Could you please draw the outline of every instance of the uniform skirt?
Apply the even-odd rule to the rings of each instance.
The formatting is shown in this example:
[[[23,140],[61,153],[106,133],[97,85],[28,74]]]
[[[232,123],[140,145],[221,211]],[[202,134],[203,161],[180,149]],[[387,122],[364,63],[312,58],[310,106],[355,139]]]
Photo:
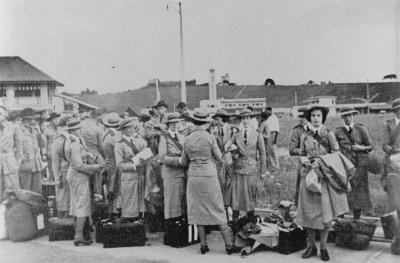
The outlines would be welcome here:
[[[336,217],[349,211],[346,192],[341,193],[337,192],[323,179],[321,183],[322,185],[322,194],[312,192],[307,189],[305,181],[305,173],[302,172],[299,192],[298,215],[297,213],[296,223],[303,227],[314,229],[319,229],[321,230],[331,225],[331,221]]]
[[[122,173],[121,178],[121,199],[122,217],[131,218],[139,216],[139,212],[145,212],[144,193],[144,179],[143,175],[136,175],[126,176],[126,174]]]
[[[232,209],[242,211],[253,211],[255,207],[257,192],[257,182],[258,178],[256,175],[252,175],[234,174],[232,184]]]
[[[388,198],[391,210],[395,210],[400,211],[400,174],[398,173],[388,173],[387,178],[387,189]]]
[[[69,185],[66,178],[66,172],[62,170],[60,181],[62,182],[62,186],[60,189],[56,184],[55,188],[56,198],[57,210],[60,211],[69,211],[70,207],[70,192]]]
[[[69,185],[70,193],[70,215],[78,217],[86,217],[91,215],[91,202],[90,193],[89,178],[85,179],[81,178],[75,178],[67,173],[67,181]]]
[[[357,167],[354,175],[350,181],[351,186],[351,190],[348,194],[348,200],[349,206],[351,210],[359,209],[367,213],[372,207],[370,196],[368,180],[368,174],[367,167]]]
[[[216,174],[215,176],[189,176],[187,186],[187,198],[188,220],[189,224],[208,225],[217,225],[226,224],[227,220],[224,208],[223,200],[218,178]]]
[[[164,193],[164,215],[165,219],[176,218],[185,215],[186,205],[185,198],[186,186],[184,177],[168,177],[168,175],[163,177]]]

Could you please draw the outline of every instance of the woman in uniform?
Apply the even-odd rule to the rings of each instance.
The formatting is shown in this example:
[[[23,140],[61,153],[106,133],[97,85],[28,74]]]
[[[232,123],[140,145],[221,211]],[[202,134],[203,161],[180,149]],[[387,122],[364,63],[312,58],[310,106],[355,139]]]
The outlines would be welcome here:
[[[89,177],[94,175],[94,174],[102,169],[103,165],[101,164],[88,164],[88,153],[81,137],[81,123],[79,118],[72,118],[67,123],[67,129],[70,134],[70,148],[67,154],[67,158],[70,164],[67,174],[67,180],[70,190],[70,215],[75,216],[75,231],[74,244],[75,246],[84,245],[89,245],[93,242],[88,234],[89,222],[89,217],[91,214],[91,202],[89,182]]]
[[[186,117],[192,120],[194,125],[184,142],[183,151],[181,159],[181,163],[188,166],[187,197],[188,220],[189,224],[196,224],[198,227],[201,247],[200,248],[201,253],[204,254],[210,250],[207,245],[205,225],[219,225],[225,244],[227,254],[232,254],[232,241],[226,219],[222,195],[215,164],[214,159],[221,161],[221,153],[214,137],[206,130],[210,121],[207,114],[202,112],[196,112],[192,115]]]
[[[166,123],[167,127],[167,131],[162,131],[158,147],[158,151],[160,158],[164,160],[162,164],[161,171],[164,188],[164,215],[166,220],[173,220],[186,214],[185,193],[186,188],[185,169],[184,167],[175,166],[168,162],[168,158],[164,158],[165,156],[172,157],[180,157],[182,153],[183,147],[184,136],[179,133],[178,129],[178,125],[181,120],[179,113],[172,113],[168,115]]]
[[[308,245],[306,250],[302,256],[304,258],[309,258],[317,255],[317,249],[315,243],[315,236],[316,230],[321,231],[320,256],[323,261],[329,260],[329,256],[326,245],[327,244],[328,230],[334,217],[345,214],[349,210],[347,202],[346,192],[339,192],[333,189],[324,173],[328,173],[330,170],[319,161],[324,154],[339,152],[339,145],[334,134],[324,125],[329,109],[325,107],[315,106],[305,112],[306,119],[311,123],[310,127],[310,131],[306,131],[301,137],[300,144],[300,156],[307,156],[301,159],[302,167],[298,206],[297,224],[307,229],[308,237]],[[317,193],[312,191],[307,188],[305,180],[306,174],[310,172],[313,168],[321,182],[321,191]],[[348,167],[354,167],[349,160],[345,159],[350,163]]]

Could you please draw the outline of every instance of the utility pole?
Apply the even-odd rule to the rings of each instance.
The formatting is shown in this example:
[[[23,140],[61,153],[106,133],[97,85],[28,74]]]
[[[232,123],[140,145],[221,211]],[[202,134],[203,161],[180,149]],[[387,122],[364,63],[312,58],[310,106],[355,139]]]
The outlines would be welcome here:
[[[159,100],[160,102],[160,95],[159,84],[159,80],[157,77],[155,80],[156,84],[155,82],[156,88],[156,104]]]
[[[367,111],[368,115],[370,113],[370,109],[369,105],[370,101],[369,88],[369,83],[367,78],[366,89],[367,87]]]
[[[182,7],[182,3],[180,0],[179,5],[180,25],[180,45],[181,65],[181,101],[185,102],[185,104],[187,100],[186,97],[186,86],[184,68],[184,56],[183,37],[183,21],[182,16],[183,18]]]
[[[295,104],[296,107],[298,102],[297,96],[297,92],[295,90],[294,94]]]

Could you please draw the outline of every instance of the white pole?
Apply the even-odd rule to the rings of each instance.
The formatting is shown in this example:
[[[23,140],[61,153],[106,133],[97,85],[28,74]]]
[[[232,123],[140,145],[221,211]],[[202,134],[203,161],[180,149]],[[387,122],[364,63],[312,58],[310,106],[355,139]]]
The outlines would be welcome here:
[[[369,83],[367,78],[367,111],[368,115],[370,112],[369,103],[370,103],[369,88]]]
[[[184,57],[183,38],[183,25],[182,18],[183,14],[182,13],[182,3],[180,0],[179,5],[180,24],[180,46],[181,64],[181,101],[186,103],[186,87],[184,69]]]
[[[159,79],[157,78],[155,79],[156,83],[156,104],[159,100],[160,102],[160,98],[159,83]]]

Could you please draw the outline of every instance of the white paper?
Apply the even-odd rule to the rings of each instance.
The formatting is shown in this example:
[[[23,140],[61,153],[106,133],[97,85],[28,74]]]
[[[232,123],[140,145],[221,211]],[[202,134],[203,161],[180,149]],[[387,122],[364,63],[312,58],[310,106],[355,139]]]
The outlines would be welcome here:
[[[134,164],[138,164],[140,159],[146,160],[153,156],[152,152],[150,148],[146,148],[140,152],[133,157],[132,158],[132,162],[133,160]]]

